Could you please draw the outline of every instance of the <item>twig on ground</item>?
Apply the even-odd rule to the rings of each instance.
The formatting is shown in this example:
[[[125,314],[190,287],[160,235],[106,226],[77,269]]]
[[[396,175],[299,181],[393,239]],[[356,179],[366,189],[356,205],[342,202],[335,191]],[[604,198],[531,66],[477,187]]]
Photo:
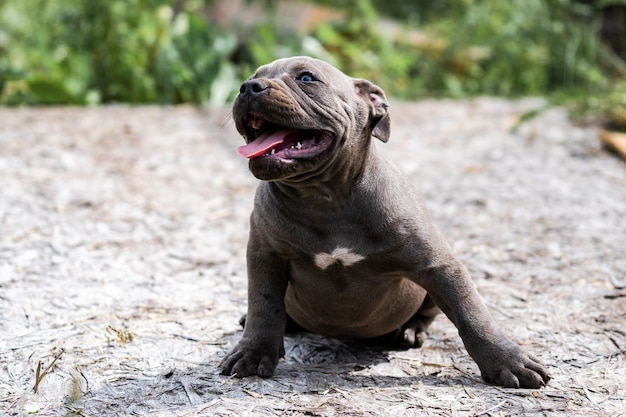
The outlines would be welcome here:
[[[39,385],[43,379],[50,371],[53,367],[59,358],[63,355],[64,351],[62,348],[55,356],[51,363],[42,371],[42,363],[43,362],[39,361],[37,366],[35,378],[35,383],[33,389],[35,395],[38,391]]]
[[[506,399],[501,402],[493,406],[488,409],[481,412],[476,413],[475,415],[478,416],[485,414],[489,414],[493,411],[501,407],[509,402],[509,401],[510,400]]]
[[[610,282],[614,287],[615,289],[620,290],[626,289],[626,281],[618,281],[616,277],[612,275],[608,277]]]
[[[117,329],[110,325],[106,327],[107,333],[113,333],[116,337],[118,342],[119,342],[120,346],[124,346],[128,343],[133,341],[134,337],[133,333],[126,329]],[[110,344],[111,340],[107,334],[107,343]]]

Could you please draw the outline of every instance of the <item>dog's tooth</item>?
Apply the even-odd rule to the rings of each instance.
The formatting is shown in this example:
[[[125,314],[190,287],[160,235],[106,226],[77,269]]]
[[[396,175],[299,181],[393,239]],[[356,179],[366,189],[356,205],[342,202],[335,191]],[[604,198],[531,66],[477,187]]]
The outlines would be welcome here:
[[[258,129],[262,126],[264,121],[263,118],[254,115],[250,115],[248,118],[248,126],[249,126],[254,129]]]
[[[275,148],[271,150],[270,154],[273,155],[276,153],[276,149]]]
[[[297,149],[301,149],[303,147],[302,143],[298,141],[296,147]]]

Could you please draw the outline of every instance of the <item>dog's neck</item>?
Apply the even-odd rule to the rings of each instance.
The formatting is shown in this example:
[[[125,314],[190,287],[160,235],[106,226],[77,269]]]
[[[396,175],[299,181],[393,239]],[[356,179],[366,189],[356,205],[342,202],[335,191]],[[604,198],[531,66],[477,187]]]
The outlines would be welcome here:
[[[312,207],[323,209],[339,209],[351,200],[347,196],[351,195],[357,184],[364,181],[370,181],[378,166],[378,157],[373,144],[369,143],[361,158],[341,158],[332,162],[327,168],[306,176],[301,176],[297,178],[270,182],[270,189],[276,198],[281,200],[299,202],[298,205],[306,204]]]

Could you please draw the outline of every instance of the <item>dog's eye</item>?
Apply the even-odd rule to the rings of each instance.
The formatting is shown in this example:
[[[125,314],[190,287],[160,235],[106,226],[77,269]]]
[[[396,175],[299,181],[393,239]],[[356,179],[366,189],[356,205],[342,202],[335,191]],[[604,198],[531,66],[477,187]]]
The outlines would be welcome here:
[[[313,74],[307,71],[300,74],[296,77],[296,80],[306,82],[310,82],[317,81],[317,80]]]

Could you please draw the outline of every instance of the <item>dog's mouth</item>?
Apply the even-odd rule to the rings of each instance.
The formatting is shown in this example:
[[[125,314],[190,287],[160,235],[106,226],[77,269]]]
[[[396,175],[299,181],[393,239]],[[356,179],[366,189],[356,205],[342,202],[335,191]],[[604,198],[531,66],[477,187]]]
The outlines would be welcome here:
[[[280,126],[269,121],[262,116],[254,113],[248,113],[244,120],[245,131],[244,136],[247,143],[237,149],[238,154],[246,158],[276,158],[284,160],[310,158],[318,155],[329,147],[332,143],[332,136],[328,131],[309,129],[294,129]]]

